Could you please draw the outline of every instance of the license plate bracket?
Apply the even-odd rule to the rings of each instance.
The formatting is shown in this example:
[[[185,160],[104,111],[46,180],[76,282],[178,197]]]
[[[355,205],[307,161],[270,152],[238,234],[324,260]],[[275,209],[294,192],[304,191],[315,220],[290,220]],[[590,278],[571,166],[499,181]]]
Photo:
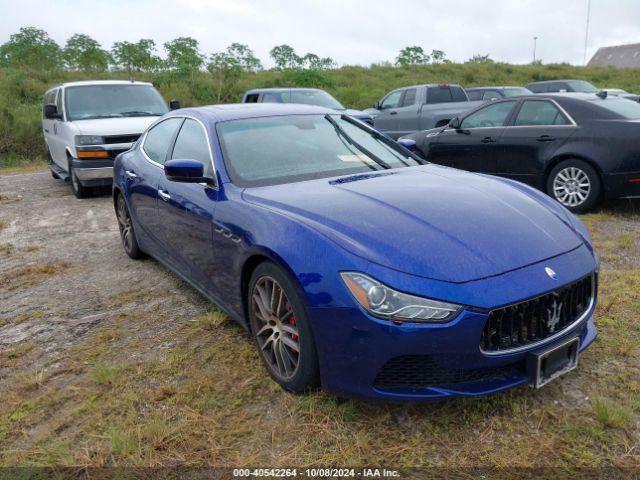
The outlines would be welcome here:
[[[528,355],[527,364],[527,368],[531,381],[532,386],[537,389],[576,368],[578,363],[580,337],[575,337],[540,353]]]

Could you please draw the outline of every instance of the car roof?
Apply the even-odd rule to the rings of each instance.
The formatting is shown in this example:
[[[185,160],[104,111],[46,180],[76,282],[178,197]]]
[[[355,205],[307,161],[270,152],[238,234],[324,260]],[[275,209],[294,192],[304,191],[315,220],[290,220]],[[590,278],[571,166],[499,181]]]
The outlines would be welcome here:
[[[153,85],[152,83],[148,82],[133,81],[121,80],[91,80],[87,81],[83,81],[67,82],[55,85],[53,88],[79,86],[107,85]]]
[[[542,84],[558,82],[578,81],[584,81],[586,80],[574,79],[556,79],[554,80],[535,81],[528,83],[528,85],[537,84]]]
[[[245,94],[265,92],[274,92],[276,93],[281,92],[285,92],[293,90],[306,91],[324,91],[324,90],[316,88],[292,87],[270,87],[266,88],[259,88],[251,89],[245,92]]]
[[[474,87],[466,88],[467,91],[472,90],[490,89],[499,90],[513,88],[525,88],[527,87],[517,86],[483,86],[481,87]]]
[[[182,115],[187,115],[197,117],[204,122],[215,123],[233,120],[289,115],[336,114],[336,110],[311,105],[282,103],[240,103],[236,104],[225,104],[181,109],[170,112],[167,116]]]

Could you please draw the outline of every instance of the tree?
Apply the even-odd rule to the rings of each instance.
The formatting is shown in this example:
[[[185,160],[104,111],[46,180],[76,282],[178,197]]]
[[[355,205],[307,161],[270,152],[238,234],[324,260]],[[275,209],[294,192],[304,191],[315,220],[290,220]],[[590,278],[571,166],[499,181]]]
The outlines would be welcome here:
[[[303,62],[303,61],[295,52],[293,48],[288,45],[284,44],[272,48],[270,55],[274,61],[276,68],[280,70],[300,68]]]
[[[204,57],[199,51],[199,44],[197,40],[191,37],[180,37],[164,44],[164,47],[167,53],[166,67],[180,74],[189,74],[198,70],[204,64]]]
[[[158,68],[161,60],[154,54],[155,50],[155,42],[150,39],[140,39],[137,43],[133,43],[125,41],[114,43],[111,51],[115,65],[120,69],[127,70],[130,74],[133,70],[140,71],[152,71]]]
[[[439,50],[432,50],[431,55],[432,63],[434,64],[438,64],[447,62],[446,55],[443,51]]]
[[[396,57],[395,64],[399,66],[414,65],[421,65],[428,64],[430,59],[429,55],[425,54],[423,48],[418,46],[407,46],[400,51],[398,56]]]
[[[494,63],[494,61],[490,58],[489,54],[483,55],[479,54],[475,54],[465,63],[480,64],[487,64]]]
[[[43,30],[32,27],[23,27],[16,33],[11,35],[9,41],[0,46],[0,65],[9,66],[47,69],[56,68],[61,66],[61,50],[57,43],[51,39],[47,33]]]
[[[333,59],[329,57],[324,57],[322,58],[315,54],[311,53],[307,53],[302,59],[302,68],[305,68],[315,70],[323,70],[332,68],[336,65]]]
[[[102,71],[106,70],[111,60],[111,56],[107,51],[103,50],[98,42],[89,36],[84,34],[75,34],[68,39],[63,52],[63,58],[68,68],[73,70],[96,71]]]
[[[218,82],[217,102],[228,101],[232,99],[236,82],[243,72],[253,72],[262,69],[261,62],[247,45],[236,43],[232,43],[225,51],[213,53],[210,58],[207,68]]]

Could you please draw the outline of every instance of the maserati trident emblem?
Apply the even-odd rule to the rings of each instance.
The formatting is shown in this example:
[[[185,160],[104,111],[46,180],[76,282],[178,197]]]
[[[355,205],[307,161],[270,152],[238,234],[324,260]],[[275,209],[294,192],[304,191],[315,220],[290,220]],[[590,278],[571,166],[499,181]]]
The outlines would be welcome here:
[[[562,303],[558,304],[556,299],[554,297],[553,303],[551,309],[547,309],[548,316],[547,318],[546,325],[550,333],[554,332],[560,320],[562,309]]]
[[[556,280],[558,279],[558,275],[557,274],[553,269],[549,267],[545,267],[545,271],[550,278],[554,280]]]

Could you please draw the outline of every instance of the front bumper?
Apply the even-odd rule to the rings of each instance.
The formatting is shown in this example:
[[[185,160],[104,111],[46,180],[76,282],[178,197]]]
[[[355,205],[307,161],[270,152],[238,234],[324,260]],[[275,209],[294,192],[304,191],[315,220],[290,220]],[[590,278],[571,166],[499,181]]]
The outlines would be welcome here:
[[[322,324],[322,329],[315,328],[316,340],[319,345],[323,389],[335,394],[344,396],[407,402],[435,400],[455,396],[482,396],[531,382],[526,370],[526,361],[529,354],[542,352],[575,336],[580,338],[580,352],[592,343],[597,334],[592,310],[583,321],[554,338],[529,350],[503,355],[484,355],[479,348],[480,336],[488,314],[466,310],[453,321],[445,325],[407,324],[396,325],[370,317],[359,309],[320,309],[313,309],[311,315],[314,325]],[[383,368],[390,360],[406,356],[429,357],[441,371],[470,371],[469,380],[429,385],[398,387],[380,387],[375,384]],[[329,338],[322,332],[331,332]]]
[[[73,170],[80,183],[84,186],[106,186],[111,185],[113,178],[113,166],[114,160],[110,158],[106,159],[92,159],[82,160],[73,158],[72,161]]]

